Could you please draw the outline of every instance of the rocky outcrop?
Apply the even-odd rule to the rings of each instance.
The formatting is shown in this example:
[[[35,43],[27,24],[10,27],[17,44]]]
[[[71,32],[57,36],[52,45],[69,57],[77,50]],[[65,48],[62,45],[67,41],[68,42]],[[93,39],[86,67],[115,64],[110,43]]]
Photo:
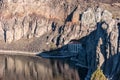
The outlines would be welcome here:
[[[119,52],[118,42],[119,40],[119,26],[116,24],[119,24],[119,20],[112,19],[112,15],[109,11],[103,10],[102,12],[100,11],[101,13],[98,12],[98,10],[96,10],[97,12],[95,15],[99,16],[99,19],[98,17],[95,19],[98,19],[96,23],[96,30],[92,31],[89,35],[88,34],[85,40],[84,41],[86,42],[82,42],[86,45],[85,49],[86,48],[87,55],[88,65],[90,69],[89,68],[88,75],[92,73],[91,72],[95,70],[96,69],[98,68],[96,67],[102,67],[102,68],[104,72],[108,71],[108,66],[107,68],[106,66],[111,63],[107,62],[106,61],[115,55],[117,55]],[[112,68],[116,66],[118,65],[117,63],[113,66],[111,66],[111,68],[109,68],[109,70],[112,69],[110,70],[115,71]],[[109,74],[109,77],[111,77],[115,74],[113,72],[110,76]],[[109,18],[106,17],[109,16]],[[98,9],[100,9],[99,7]],[[109,73],[111,73],[110,71]]]
[[[83,13],[81,21],[82,21],[82,26],[93,27],[96,25],[95,18],[95,14],[93,9],[92,8],[88,8],[87,11],[86,11]]]
[[[52,34],[54,34],[54,30],[53,29],[57,28],[55,32],[57,34],[53,36],[49,40],[49,41],[51,40],[56,44],[64,44],[65,41],[65,45],[71,39],[77,38],[78,39],[82,37],[91,32],[92,29],[93,31],[96,24],[96,20],[98,23],[101,19],[99,18],[102,18],[103,22],[107,18],[111,19],[112,14],[105,10],[101,13],[102,11],[99,7],[95,12],[94,8],[89,8],[84,12],[83,13],[82,18],[81,15],[83,10],[86,9],[87,5],[88,4],[83,1],[81,0],[82,1],[74,0],[76,1],[68,0],[57,1],[55,0],[53,1],[49,0],[45,1],[39,0],[40,1],[32,0],[33,1],[25,0],[26,1],[20,0],[16,1],[12,0],[2,0],[1,3],[0,19],[1,27],[1,33],[0,33],[2,36],[0,37],[1,39],[2,40],[8,43],[10,43],[18,40],[22,38],[26,38],[41,37],[41,36],[46,34],[52,30]],[[57,42],[58,37],[59,38],[61,38],[61,42]],[[79,26],[80,25],[85,26],[80,28],[75,28]],[[67,29],[69,26],[74,26],[73,28]],[[59,33],[63,34],[63,33],[67,35],[60,35]],[[76,35],[71,36],[71,34],[74,34]],[[85,29],[86,31],[83,30]],[[87,27],[88,25],[88,29]],[[72,33],[70,34],[68,33]],[[58,30],[60,31],[57,31]],[[69,32],[66,32],[67,31]],[[65,38],[67,39],[64,39]]]

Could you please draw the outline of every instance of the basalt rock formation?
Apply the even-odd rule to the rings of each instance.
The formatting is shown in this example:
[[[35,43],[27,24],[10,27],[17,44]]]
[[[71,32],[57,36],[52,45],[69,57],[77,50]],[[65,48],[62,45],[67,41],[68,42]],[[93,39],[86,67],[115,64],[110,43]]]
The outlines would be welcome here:
[[[96,24],[95,17],[99,18],[98,19],[97,23],[100,19],[100,10],[96,11],[97,12],[95,13],[99,16],[93,16],[95,11],[91,11],[90,9],[85,12],[84,13],[85,9],[87,9],[88,5],[93,6],[101,5],[102,7],[102,4],[96,4],[98,3],[91,4],[83,2],[85,1],[74,0],[76,1],[68,0],[57,1],[55,0],[45,0],[47,1],[37,0],[39,1],[34,0],[28,1],[30,0],[24,0],[26,1],[20,0],[16,1],[12,0],[1,0],[0,3],[1,3],[0,16],[0,39],[1,41],[5,41],[6,43],[10,43],[21,39],[22,38],[26,38],[28,39],[36,37],[40,37],[46,34],[48,35],[46,39],[48,42],[52,42],[51,41],[57,45],[60,45],[68,43],[71,39],[77,38],[79,39],[84,36],[88,34],[93,28],[92,29],[91,27],[95,27]],[[83,29],[88,30],[84,27],[86,27],[89,26],[90,28],[87,29],[89,29],[88,33]],[[85,14],[90,13],[90,15],[86,16],[82,15],[82,11],[84,15]],[[110,16],[113,14],[107,14],[108,15]],[[119,9],[119,6],[117,6],[117,9]],[[104,12],[105,14],[108,12],[107,11]],[[119,14],[114,14],[117,15],[118,15],[119,18]],[[87,17],[91,18],[91,20],[89,19]],[[102,17],[107,16],[103,14],[104,16]],[[74,27],[69,27],[69,26],[73,26]],[[85,25],[81,25],[81,23],[83,24]],[[108,17],[107,17],[105,18],[110,18]],[[59,41],[57,40],[58,38],[59,40]],[[106,5],[105,7],[107,7]],[[88,21],[90,20],[90,22]],[[89,17],[90,16],[92,17]],[[83,32],[85,33],[82,33]],[[75,35],[72,35],[73,34]]]
[[[112,77],[120,71],[120,67],[118,67],[119,63],[119,57],[115,58],[111,58],[118,55],[119,55],[120,49],[120,27],[120,8],[119,4],[120,5],[119,1],[115,0],[102,0],[98,1],[86,0],[88,1],[80,0],[17,0],[19,1],[13,0],[1,0],[0,3],[0,41],[2,42],[1,44],[4,42],[6,43],[1,46],[0,47],[2,49],[15,49],[33,51],[39,51],[43,49],[51,48],[53,44],[57,47],[60,47],[68,43],[70,40],[75,39],[79,40],[82,44],[85,51],[87,55],[86,56],[87,66],[89,67],[88,76],[92,76],[90,75],[95,71],[97,67],[99,67],[104,70],[103,71],[105,75],[111,78]],[[113,59],[118,62],[111,62],[111,59]],[[114,64],[113,66],[109,66],[110,64]],[[112,4],[107,4],[107,3],[111,3]],[[24,40],[26,41],[24,44]]]

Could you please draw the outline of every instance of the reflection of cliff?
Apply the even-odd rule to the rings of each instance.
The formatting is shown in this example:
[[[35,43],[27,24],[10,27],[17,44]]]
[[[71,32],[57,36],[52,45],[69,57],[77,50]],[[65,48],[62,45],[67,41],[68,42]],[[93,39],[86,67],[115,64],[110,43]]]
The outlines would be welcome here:
[[[68,80],[66,79],[73,80],[79,80],[79,77],[77,71],[69,67],[70,66],[66,63],[65,65],[65,61],[53,60],[48,60],[41,58],[35,57],[19,56],[14,56],[4,55],[0,55],[0,79],[3,80]]]

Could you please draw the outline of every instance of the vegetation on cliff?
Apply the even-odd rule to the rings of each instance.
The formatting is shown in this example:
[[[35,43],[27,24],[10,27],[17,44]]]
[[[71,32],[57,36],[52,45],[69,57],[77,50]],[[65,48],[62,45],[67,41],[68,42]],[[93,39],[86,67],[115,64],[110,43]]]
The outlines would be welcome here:
[[[107,80],[104,74],[103,73],[101,69],[100,71],[99,67],[92,75],[91,80]]]

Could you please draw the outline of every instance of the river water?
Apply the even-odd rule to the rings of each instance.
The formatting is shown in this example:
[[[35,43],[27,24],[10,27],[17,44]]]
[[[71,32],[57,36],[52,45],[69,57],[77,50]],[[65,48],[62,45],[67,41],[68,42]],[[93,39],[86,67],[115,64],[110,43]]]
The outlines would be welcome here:
[[[69,64],[69,60],[67,59],[62,59],[58,60],[54,59],[46,59],[39,57],[31,56],[15,55],[0,55],[0,80],[80,80],[80,76],[78,71],[80,71],[73,65],[75,64]]]

